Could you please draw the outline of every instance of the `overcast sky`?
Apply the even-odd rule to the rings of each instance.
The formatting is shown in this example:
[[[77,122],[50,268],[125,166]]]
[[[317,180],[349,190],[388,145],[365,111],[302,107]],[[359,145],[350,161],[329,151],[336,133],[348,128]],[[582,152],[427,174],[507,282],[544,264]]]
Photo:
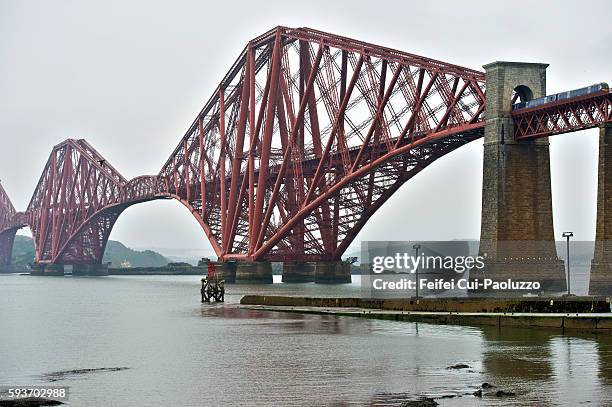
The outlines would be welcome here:
[[[120,1],[0,0],[0,179],[19,211],[26,207],[52,146],[67,138],[85,138],[128,179],[143,174],[156,174],[247,41],[277,25],[306,26],[477,69],[494,60],[548,62],[548,94],[612,79],[612,26],[609,22],[609,1],[591,1],[588,8],[578,2],[540,1],[489,2],[485,1],[292,1],[241,2],[237,1]],[[436,240],[479,237],[480,225],[482,166],[482,141],[477,141],[437,161],[405,186],[369,221],[357,240]],[[554,137],[551,143],[554,218],[556,234],[572,229],[579,240],[594,239],[596,195],[597,129]],[[182,205],[173,201],[156,201],[131,207],[119,219],[110,237],[133,247],[206,252],[211,249],[200,227]]]

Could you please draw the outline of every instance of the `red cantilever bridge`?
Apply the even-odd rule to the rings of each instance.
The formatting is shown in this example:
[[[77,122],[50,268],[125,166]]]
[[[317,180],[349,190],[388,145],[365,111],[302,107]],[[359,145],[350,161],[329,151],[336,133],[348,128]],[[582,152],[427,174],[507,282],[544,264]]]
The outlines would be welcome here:
[[[100,264],[110,231],[123,210],[132,205],[156,199],[177,199],[194,215],[221,260],[319,261],[337,260],[374,212],[390,198],[399,187],[437,159],[471,141],[483,137],[485,125],[485,73],[463,67],[311,29],[278,27],[250,41],[186,132],[158,174],[127,180],[85,140],[68,139],[54,147],[25,212],[17,212],[0,186],[0,262],[8,265],[15,231],[29,225],[36,245],[36,263]],[[537,138],[594,127],[612,121],[612,95],[604,91],[513,112],[515,139]]]

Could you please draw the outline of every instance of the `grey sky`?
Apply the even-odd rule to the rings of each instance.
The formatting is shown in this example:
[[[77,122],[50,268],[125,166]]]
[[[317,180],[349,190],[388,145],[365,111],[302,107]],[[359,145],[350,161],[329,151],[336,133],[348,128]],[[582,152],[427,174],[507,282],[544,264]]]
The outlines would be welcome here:
[[[0,178],[16,207],[22,211],[26,207],[52,146],[66,138],[85,138],[127,177],[157,173],[195,116],[248,40],[277,25],[307,26],[478,69],[497,59],[548,63],[548,94],[603,81],[612,81],[611,62],[612,25],[607,20],[608,1],[590,1],[588,8],[576,2],[542,1],[425,1],[421,2],[325,1],[208,2],[200,1],[51,1],[0,0]],[[478,238],[479,233],[482,168],[482,141],[477,141],[438,161],[405,186],[371,219],[357,240]],[[555,137],[551,142],[554,217],[556,234],[572,229],[579,240],[594,239],[597,153],[597,130],[592,130]],[[178,202],[158,201],[131,207],[120,218],[111,236],[133,247],[210,250],[204,234],[188,212]]]

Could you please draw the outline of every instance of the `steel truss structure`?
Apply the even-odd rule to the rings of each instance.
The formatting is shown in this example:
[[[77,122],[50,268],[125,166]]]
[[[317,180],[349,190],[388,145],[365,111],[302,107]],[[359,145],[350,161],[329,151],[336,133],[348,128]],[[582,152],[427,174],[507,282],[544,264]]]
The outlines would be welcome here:
[[[19,216],[2,185],[0,183],[0,266],[6,266],[11,264],[11,258],[13,243],[17,230],[24,225],[19,223],[19,217],[23,218],[23,216]]]
[[[370,216],[406,181],[435,159],[477,137],[483,125],[484,98],[484,76],[481,72],[305,28],[297,29],[278,27],[249,43],[187,132],[159,174],[167,190],[188,205],[203,226],[217,254],[223,259],[278,260],[338,259]]]
[[[604,123],[612,123],[612,94],[608,91],[603,91],[598,93],[555,102],[529,109],[522,109],[513,114],[515,126],[515,140],[527,140],[596,127]]]
[[[25,214],[18,214],[0,187],[0,254],[0,261],[6,261],[1,248],[13,241],[2,241],[5,231],[12,232],[29,224],[36,244],[36,261],[71,264],[100,263],[108,237],[117,218],[130,205],[155,199],[177,199],[190,210],[205,232],[220,260],[338,260],[365,223],[402,185],[435,160],[469,142],[483,136],[485,105],[485,78],[482,72],[306,28],[278,27],[250,41],[197,116],[158,174],[127,180],[84,140],[68,140],[54,147]],[[610,121],[610,98],[605,95],[606,105],[587,98],[583,102],[584,118],[576,104],[572,116],[535,109],[515,115],[518,139],[577,130],[578,123]]]

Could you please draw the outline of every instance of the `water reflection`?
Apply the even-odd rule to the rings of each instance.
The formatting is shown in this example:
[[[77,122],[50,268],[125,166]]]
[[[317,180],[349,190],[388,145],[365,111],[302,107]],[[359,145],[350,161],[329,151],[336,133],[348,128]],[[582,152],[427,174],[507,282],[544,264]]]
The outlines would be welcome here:
[[[549,342],[552,336],[548,331],[535,329],[501,329],[488,327],[482,331],[485,340],[483,352],[483,365],[486,371],[506,383],[511,383],[517,379],[524,379],[532,381],[549,380],[552,374],[551,357]]]
[[[602,335],[597,337],[597,339],[594,344],[597,350],[598,358],[598,377],[604,384],[609,386],[612,385],[612,338],[608,335]]]
[[[405,401],[427,396],[434,398],[442,405],[575,405],[589,401],[594,405],[612,404],[612,336],[564,335],[559,331],[448,326],[353,318],[244,310],[237,305],[240,295],[249,291],[247,286],[232,288],[226,304],[200,305],[198,278],[180,277],[80,279],[9,276],[0,285],[0,324],[3,328],[0,344],[0,384],[32,384],[46,373],[125,365],[127,370],[60,379],[56,384],[71,386],[71,405],[180,405],[185,406],[212,405],[400,405]],[[274,286],[256,288],[260,293],[293,295],[303,289],[316,296],[316,285]],[[357,286],[321,288],[323,295],[353,295]],[[472,395],[486,381],[497,387],[485,389],[482,400]],[[498,390],[515,391],[516,397],[498,398],[493,394]],[[468,368],[448,369],[456,364],[467,364]]]
[[[552,357],[551,362],[554,368],[553,382],[550,386],[558,392],[551,392],[551,399],[555,398],[556,402],[571,405],[588,402],[602,402],[598,398],[598,389],[602,385],[599,383],[597,370],[599,355],[594,341],[568,336],[563,337],[559,336],[551,339],[550,346]],[[560,398],[557,394],[562,390],[564,397]]]

